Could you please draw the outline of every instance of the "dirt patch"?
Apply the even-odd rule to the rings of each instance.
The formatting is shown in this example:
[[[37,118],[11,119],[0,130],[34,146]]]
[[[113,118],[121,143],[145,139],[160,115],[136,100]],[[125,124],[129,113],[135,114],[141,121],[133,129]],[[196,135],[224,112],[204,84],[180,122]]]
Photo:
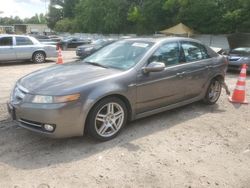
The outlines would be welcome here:
[[[103,143],[96,142],[88,137],[56,140],[47,138],[22,129],[9,119],[5,103],[8,99],[12,87],[17,79],[30,72],[44,67],[51,66],[54,62],[41,65],[30,64],[6,66],[0,66],[0,175],[1,187],[33,187],[37,188],[52,187],[178,187],[250,187],[250,107],[246,105],[234,105],[229,103],[224,91],[217,105],[207,106],[199,102],[130,123],[116,139]],[[238,77],[238,73],[229,73],[226,79],[231,92],[235,86]],[[247,96],[250,101],[250,80],[248,76]]]

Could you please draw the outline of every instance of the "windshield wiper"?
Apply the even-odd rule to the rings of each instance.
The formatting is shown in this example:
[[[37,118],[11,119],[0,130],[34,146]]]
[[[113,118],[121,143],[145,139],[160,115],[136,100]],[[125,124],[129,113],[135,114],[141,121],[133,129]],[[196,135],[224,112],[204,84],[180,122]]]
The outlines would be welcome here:
[[[86,63],[91,64],[92,65],[101,67],[105,68],[109,68],[108,67],[98,63],[94,62],[83,62]]]

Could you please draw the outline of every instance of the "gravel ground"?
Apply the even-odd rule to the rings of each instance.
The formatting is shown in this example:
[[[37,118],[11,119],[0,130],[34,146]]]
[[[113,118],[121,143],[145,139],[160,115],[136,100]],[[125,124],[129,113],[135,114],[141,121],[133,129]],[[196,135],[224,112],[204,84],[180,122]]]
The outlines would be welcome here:
[[[47,63],[36,65],[29,63],[20,63],[1,65],[0,72],[0,187],[26,188],[79,187],[183,187],[207,187],[241,187],[250,188],[250,105],[238,105],[229,103],[224,90],[218,103],[213,106],[206,106],[199,102],[136,121],[129,124],[118,137],[108,142],[102,143],[94,141],[88,137],[54,140],[30,132],[18,127],[15,122],[11,121],[7,113],[5,104],[9,97],[10,91],[17,79],[29,72],[55,64],[54,59]],[[237,81],[238,73],[228,73],[226,80],[232,92]],[[74,52],[62,52],[66,62],[74,57]],[[247,77],[247,97],[250,101],[250,77]]]

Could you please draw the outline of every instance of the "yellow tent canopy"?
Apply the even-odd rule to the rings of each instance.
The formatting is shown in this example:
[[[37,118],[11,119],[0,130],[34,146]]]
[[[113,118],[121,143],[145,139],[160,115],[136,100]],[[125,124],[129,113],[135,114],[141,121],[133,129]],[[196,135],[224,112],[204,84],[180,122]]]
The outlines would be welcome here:
[[[162,31],[159,32],[167,35],[172,35],[170,34],[177,35],[187,35],[189,36],[193,34],[195,32],[192,29],[181,23],[179,23],[179,24],[170,28],[166,29]]]

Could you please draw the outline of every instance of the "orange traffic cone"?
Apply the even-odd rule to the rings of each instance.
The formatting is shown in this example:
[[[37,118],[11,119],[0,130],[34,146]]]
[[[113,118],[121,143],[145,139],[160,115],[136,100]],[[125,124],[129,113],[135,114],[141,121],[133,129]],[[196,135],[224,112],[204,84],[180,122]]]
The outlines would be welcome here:
[[[60,47],[59,46],[58,54],[57,63],[55,64],[63,64],[62,52]]]
[[[229,97],[229,101],[235,103],[248,104],[247,100],[246,99],[246,78],[247,66],[245,63],[242,67],[239,78],[238,77],[238,81],[236,87],[232,96],[233,97]]]

